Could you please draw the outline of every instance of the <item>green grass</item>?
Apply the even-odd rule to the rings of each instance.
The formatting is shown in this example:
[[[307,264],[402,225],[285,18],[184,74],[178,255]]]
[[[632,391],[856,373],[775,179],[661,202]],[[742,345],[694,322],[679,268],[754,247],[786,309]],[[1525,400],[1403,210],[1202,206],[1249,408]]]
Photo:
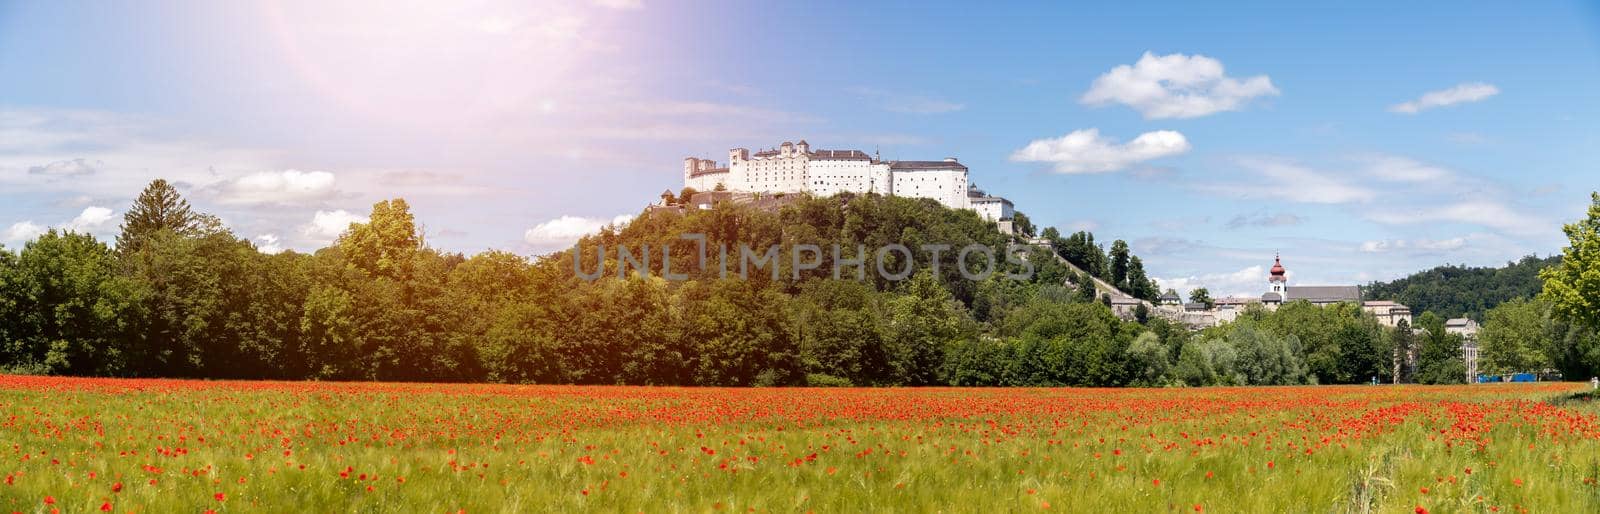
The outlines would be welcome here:
[[[1187,512],[1336,512],[1517,512],[1600,512],[1600,431],[1592,398],[1574,397],[1575,384],[1398,387],[1381,386],[1173,389],[726,389],[144,381],[0,377],[0,472],[11,480],[0,488],[0,511],[92,512],[109,502],[115,512],[532,512],[565,511],[644,512]]]

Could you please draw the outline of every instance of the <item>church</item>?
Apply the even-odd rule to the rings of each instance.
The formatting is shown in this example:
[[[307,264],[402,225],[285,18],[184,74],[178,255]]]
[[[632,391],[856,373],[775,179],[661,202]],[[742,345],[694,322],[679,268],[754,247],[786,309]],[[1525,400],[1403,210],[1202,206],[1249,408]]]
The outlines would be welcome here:
[[[1270,309],[1274,309],[1284,303],[1302,300],[1321,306],[1345,302],[1361,302],[1361,293],[1358,286],[1289,286],[1286,271],[1281,262],[1281,256],[1275,255],[1275,261],[1268,278],[1269,290],[1261,296],[1261,302]]]
[[[1212,326],[1232,321],[1250,305],[1259,304],[1268,310],[1275,310],[1289,302],[1304,301],[1320,307],[1343,303],[1357,304],[1365,311],[1372,314],[1382,325],[1393,327],[1404,321],[1409,325],[1413,322],[1411,312],[1408,306],[1391,301],[1363,301],[1360,286],[1291,286],[1280,255],[1275,255],[1274,262],[1267,277],[1268,290],[1259,297],[1227,297],[1216,299],[1214,307],[1208,308],[1201,304],[1188,304],[1183,306],[1181,319],[1191,326]],[[1163,299],[1163,303],[1177,300],[1174,294],[1171,300]]]

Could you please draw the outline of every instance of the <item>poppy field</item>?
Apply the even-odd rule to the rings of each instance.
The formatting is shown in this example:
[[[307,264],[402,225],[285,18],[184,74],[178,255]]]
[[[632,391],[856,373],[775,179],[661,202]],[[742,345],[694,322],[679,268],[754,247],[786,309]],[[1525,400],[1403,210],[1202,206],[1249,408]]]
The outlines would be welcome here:
[[[1600,426],[1592,399],[1573,395],[1587,385],[1549,383],[1476,386],[1371,386],[1151,389],[742,389],[135,380],[0,376],[0,512],[534,512],[543,511],[674,512],[1600,512]]]

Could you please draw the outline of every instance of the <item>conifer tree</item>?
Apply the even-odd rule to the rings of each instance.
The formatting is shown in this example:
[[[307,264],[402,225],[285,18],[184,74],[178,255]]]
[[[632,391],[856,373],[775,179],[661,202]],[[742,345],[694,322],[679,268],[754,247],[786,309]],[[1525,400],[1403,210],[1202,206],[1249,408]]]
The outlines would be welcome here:
[[[199,219],[192,211],[187,201],[183,199],[176,189],[164,179],[155,179],[143,190],[125,215],[121,231],[116,240],[117,249],[122,252],[130,252],[138,250],[151,235],[161,230],[166,229],[183,236],[191,235],[198,228]]]

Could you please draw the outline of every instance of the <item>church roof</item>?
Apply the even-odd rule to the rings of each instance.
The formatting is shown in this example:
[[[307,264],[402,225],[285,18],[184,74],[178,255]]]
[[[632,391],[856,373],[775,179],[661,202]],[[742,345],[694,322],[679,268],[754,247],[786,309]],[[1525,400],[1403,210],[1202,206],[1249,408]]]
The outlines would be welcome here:
[[[1305,300],[1315,303],[1324,303],[1348,301],[1355,302],[1360,300],[1361,295],[1359,287],[1355,286],[1291,286],[1286,289],[1287,296],[1286,301]]]
[[[1282,296],[1275,292],[1267,292],[1262,295],[1261,301],[1266,302],[1282,302]]]

